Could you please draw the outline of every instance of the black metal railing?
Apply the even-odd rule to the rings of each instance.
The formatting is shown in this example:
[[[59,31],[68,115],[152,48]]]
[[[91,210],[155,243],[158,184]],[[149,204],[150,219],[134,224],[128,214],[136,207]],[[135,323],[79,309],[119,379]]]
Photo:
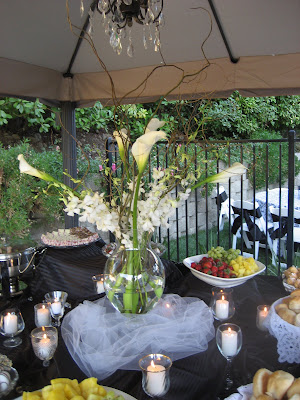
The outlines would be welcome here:
[[[231,165],[237,161],[243,163],[248,167],[247,178],[241,177],[229,180],[225,187],[231,209],[231,200],[252,200],[254,205],[259,192],[265,192],[265,232],[271,232],[273,226],[269,213],[270,202],[269,195],[269,189],[278,188],[279,192],[279,207],[284,206],[281,195],[283,188],[288,188],[288,204],[287,237],[286,246],[287,254],[285,263],[289,266],[294,263],[294,240],[293,236],[294,218],[294,207],[295,173],[300,171],[299,163],[295,158],[295,143],[300,141],[294,131],[290,131],[287,139],[253,140],[238,140],[198,141],[189,144],[188,150],[194,153],[194,164],[189,167],[195,171],[202,164],[204,175],[214,172],[219,172],[227,165]],[[222,205],[214,199],[220,194],[220,184],[214,185],[209,184],[191,194],[191,199],[187,201],[182,209],[176,210],[174,219],[170,221],[171,225],[169,229],[160,228],[158,234],[159,241],[164,243],[167,249],[164,257],[178,261],[189,256],[206,252],[212,246],[219,245],[229,249],[232,245],[232,213],[229,214],[225,224],[225,228],[221,231],[218,221]],[[157,144],[156,150],[152,152],[150,165],[155,166],[168,167],[168,157],[164,157],[162,166],[159,154],[162,147],[165,151],[165,144]],[[116,143],[110,138],[107,143],[107,158],[111,164],[119,162]],[[266,265],[270,265],[270,247],[266,241],[264,248],[260,248],[260,257]],[[244,240],[239,240],[238,244],[241,250],[246,251]],[[280,273],[280,262],[278,262],[276,273]],[[279,248],[278,261],[283,256]],[[151,180],[151,170],[149,166],[149,180]],[[243,237],[243,223],[241,229],[241,237]],[[253,242],[257,238],[254,230]]]

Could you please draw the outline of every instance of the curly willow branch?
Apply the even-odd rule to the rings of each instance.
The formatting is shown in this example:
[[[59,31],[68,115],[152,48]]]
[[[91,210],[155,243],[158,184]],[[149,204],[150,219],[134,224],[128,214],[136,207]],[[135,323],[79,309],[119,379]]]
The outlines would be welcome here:
[[[181,77],[176,84],[165,93],[161,95],[158,105],[155,111],[156,112],[160,105],[163,98],[165,98],[173,92],[184,82],[189,79],[195,79],[202,72],[208,68],[211,64],[206,55],[204,50],[204,46],[211,34],[212,30],[212,18],[208,10],[203,7],[199,7],[191,8],[196,10],[200,9],[207,13],[209,17],[210,21],[210,28],[208,33],[201,45],[201,52],[206,62],[204,66],[197,71],[193,73],[185,74],[184,70],[174,64],[167,64],[165,60],[162,52],[160,48],[160,54],[163,61],[163,65],[159,65],[154,67],[140,83],[134,88],[125,94],[118,100],[116,94],[115,87],[113,79],[104,62],[99,55],[96,49],[93,41],[90,35],[86,31],[82,34],[78,34],[73,30],[75,29],[81,32],[82,30],[81,28],[73,24],[70,17],[69,8],[69,0],[66,0],[67,19],[71,30],[73,34],[82,39],[87,41],[98,60],[105,73],[106,73],[109,79],[112,93],[112,100],[115,107],[117,107],[121,105],[125,99],[135,92],[139,91],[139,93],[136,97],[136,101],[145,89],[148,81],[151,76],[158,70],[162,68],[174,68],[182,72],[182,76]]]

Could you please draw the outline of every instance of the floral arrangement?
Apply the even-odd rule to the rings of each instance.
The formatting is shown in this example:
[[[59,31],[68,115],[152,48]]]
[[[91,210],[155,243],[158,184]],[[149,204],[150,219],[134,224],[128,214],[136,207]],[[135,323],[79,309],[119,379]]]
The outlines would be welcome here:
[[[105,232],[109,231],[115,234],[116,238],[126,247],[136,247],[143,233],[153,233],[157,226],[168,227],[168,219],[175,211],[189,196],[193,190],[207,183],[220,183],[227,182],[230,177],[243,174],[246,169],[241,163],[235,163],[230,167],[219,173],[208,177],[200,182],[197,181],[201,166],[194,174],[188,171],[187,167],[178,167],[179,164],[190,164],[191,160],[187,153],[182,151],[180,144],[177,148],[175,156],[178,160],[168,168],[152,168],[152,181],[147,192],[144,189],[142,179],[147,169],[150,153],[154,144],[161,140],[167,140],[167,133],[158,130],[166,123],[153,117],[146,128],[145,133],[134,142],[131,149],[134,163],[129,162],[130,139],[125,128],[113,133],[118,145],[119,153],[125,175],[120,179],[113,179],[116,197],[107,199],[104,193],[94,192],[86,190],[79,193],[60,182],[47,173],[39,171],[28,164],[22,155],[18,156],[20,164],[20,172],[35,176],[46,181],[64,191],[65,212],[70,216],[80,215],[79,220],[83,222],[87,221],[96,225],[97,229]],[[170,193],[178,184],[181,188],[176,198]]]
[[[134,313],[138,310],[145,310],[149,301],[146,286],[150,285],[159,298],[163,290],[162,285],[151,285],[151,276],[143,271],[142,253],[140,252],[141,243],[145,244],[157,226],[168,227],[168,219],[175,211],[189,196],[193,190],[207,183],[224,183],[231,177],[243,174],[246,169],[242,164],[236,163],[219,173],[200,180],[201,166],[192,173],[189,167],[192,163],[192,156],[185,150],[188,145],[182,146],[167,138],[167,133],[159,129],[166,123],[153,117],[148,124],[144,133],[132,145],[127,130],[123,129],[113,132],[117,143],[123,173],[121,178],[111,178],[113,188],[111,196],[107,196],[103,193],[93,192],[89,189],[78,192],[56,180],[48,174],[37,170],[28,164],[21,153],[18,157],[20,164],[20,172],[35,176],[48,182],[63,191],[65,206],[65,212],[69,215],[80,214],[80,221],[87,221],[96,225],[99,230],[112,232],[121,245],[126,249],[136,249],[139,253],[126,258],[125,264],[115,281],[110,283],[110,292],[108,296],[112,302],[115,292],[119,291],[124,279],[124,274],[141,278],[141,282],[133,278],[125,284],[123,294],[125,305],[121,311]],[[166,151],[175,156],[169,162],[169,168],[152,168],[151,174],[152,178],[147,187],[144,178],[149,172],[149,159],[152,148],[158,142],[163,140],[168,141]],[[173,189],[179,187],[178,194],[175,198]],[[102,169],[109,176],[109,170],[107,166]]]

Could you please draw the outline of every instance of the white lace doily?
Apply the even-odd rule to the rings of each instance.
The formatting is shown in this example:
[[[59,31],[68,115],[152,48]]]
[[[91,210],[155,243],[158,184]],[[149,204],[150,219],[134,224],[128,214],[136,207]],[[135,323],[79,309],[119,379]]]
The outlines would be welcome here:
[[[210,308],[200,299],[187,297],[183,298],[174,294],[163,296],[154,309],[144,315],[125,316],[114,309],[106,297],[93,302],[85,301],[67,314],[64,318],[61,329],[63,339],[72,357],[83,372],[88,376],[94,376],[101,380],[106,378],[118,369],[133,370],[139,370],[138,360],[145,355],[152,353],[161,353],[167,355],[174,361],[206,350],[209,342],[215,335],[213,323],[214,319]]]
[[[279,362],[300,363],[300,328],[286,322],[276,313],[275,306],[282,302],[282,298],[272,304],[268,316],[265,321],[265,324],[269,331],[277,340],[277,349],[279,356]]]

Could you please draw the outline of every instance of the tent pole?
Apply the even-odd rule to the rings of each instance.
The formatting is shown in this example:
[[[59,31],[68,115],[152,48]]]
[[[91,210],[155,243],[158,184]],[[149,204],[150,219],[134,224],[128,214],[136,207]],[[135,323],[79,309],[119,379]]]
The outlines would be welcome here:
[[[75,102],[65,101],[61,103],[61,109],[62,131],[62,140],[63,162],[63,171],[65,171],[72,177],[76,179],[77,177],[77,166],[76,143],[76,135],[75,112]],[[70,228],[78,226],[78,214],[72,217],[65,214],[65,228]],[[68,176],[64,175],[63,182],[72,188],[76,186]]]

